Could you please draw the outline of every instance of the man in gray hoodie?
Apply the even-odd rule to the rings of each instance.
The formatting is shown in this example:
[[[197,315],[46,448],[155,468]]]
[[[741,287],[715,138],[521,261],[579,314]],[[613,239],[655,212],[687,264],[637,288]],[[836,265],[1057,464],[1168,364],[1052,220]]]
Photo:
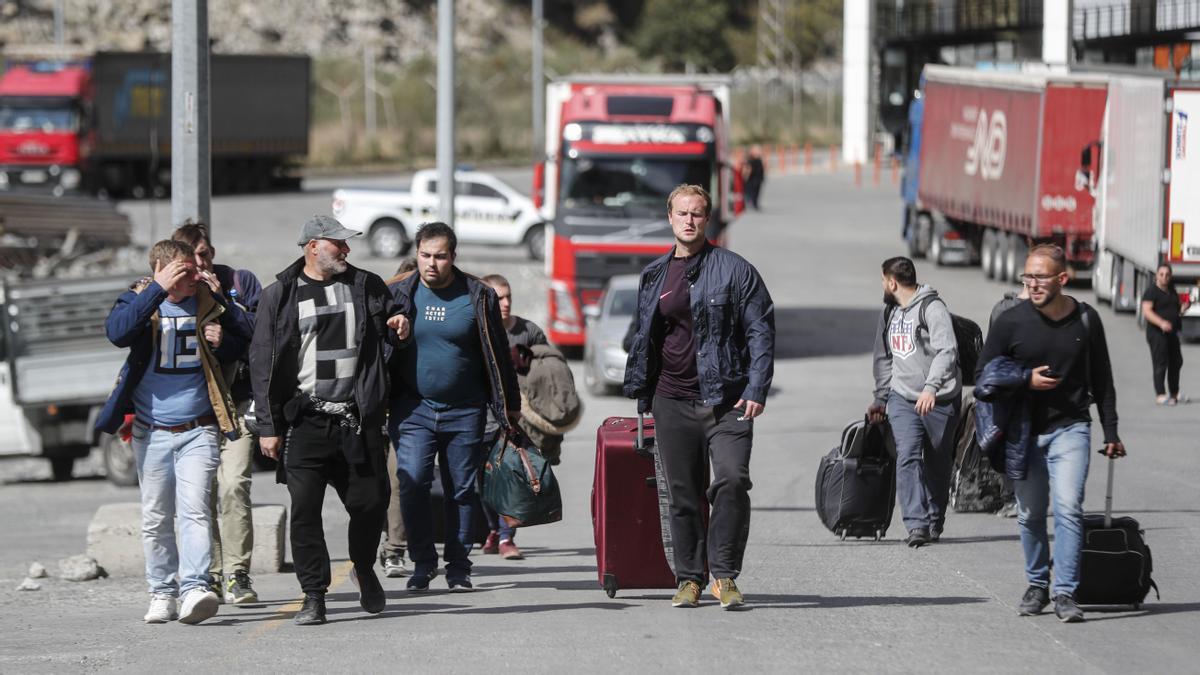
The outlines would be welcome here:
[[[957,346],[950,313],[936,291],[926,285],[918,286],[913,261],[904,257],[893,257],[881,264],[885,306],[876,331],[873,368],[875,380],[874,402],[868,407],[867,414],[872,422],[889,421],[897,453],[897,493],[905,526],[908,531],[907,544],[915,548],[940,539],[944,525],[957,426],[961,408],[961,379],[957,359]]]

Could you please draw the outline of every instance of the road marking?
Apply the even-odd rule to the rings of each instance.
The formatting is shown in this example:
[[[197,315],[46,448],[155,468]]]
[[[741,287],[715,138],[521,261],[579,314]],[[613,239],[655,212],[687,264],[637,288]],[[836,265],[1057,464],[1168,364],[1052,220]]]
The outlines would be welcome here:
[[[276,610],[276,618],[267,619],[245,638],[245,642],[251,642],[265,636],[270,632],[284,625],[285,620],[289,619],[300,610],[303,604],[303,595],[300,598]],[[353,562],[348,561],[333,571],[331,582],[329,589],[331,591],[337,588],[348,578],[353,566]]]

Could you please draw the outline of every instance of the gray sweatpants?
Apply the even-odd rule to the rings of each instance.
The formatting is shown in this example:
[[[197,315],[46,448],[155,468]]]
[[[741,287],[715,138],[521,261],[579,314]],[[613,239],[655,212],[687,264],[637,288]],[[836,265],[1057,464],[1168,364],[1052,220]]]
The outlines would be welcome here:
[[[955,435],[961,410],[961,398],[939,403],[923,418],[915,410],[915,401],[910,401],[893,391],[887,400],[887,415],[895,443],[897,456],[896,477],[897,497],[905,527],[909,531],[919,528],[941,531],[944,527],[955,448]]]

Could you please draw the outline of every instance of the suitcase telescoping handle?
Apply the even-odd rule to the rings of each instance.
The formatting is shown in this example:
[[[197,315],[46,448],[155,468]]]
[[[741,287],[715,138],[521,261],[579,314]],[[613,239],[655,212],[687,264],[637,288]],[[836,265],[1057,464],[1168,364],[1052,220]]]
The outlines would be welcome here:
[[[1107,483],[1105,502],[1104,525],[1106,529],[1111,528],[1112,520],[1112,503],[1114,478],[1115,458],[1108,458]]]
[[[653,456],[649,449],[649,445],[645,437],[644,424],[644,413],[639,412],[636,419],[636,438],[634,447],[634,451],[639,455],[649,458]]]

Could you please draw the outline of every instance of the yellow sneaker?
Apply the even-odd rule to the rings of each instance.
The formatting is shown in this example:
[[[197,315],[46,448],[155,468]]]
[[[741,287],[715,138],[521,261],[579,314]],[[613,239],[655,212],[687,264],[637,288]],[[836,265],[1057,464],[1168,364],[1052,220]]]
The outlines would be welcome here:
[[[672,600],[672,607],[680,607],[693,608],[698,606],[701,593],[701,588],[697,582],[690,580],[680,582],[679,588]]]
[[[720,601],[722,608],[727,610],[736,608],[744,604],[744,597],[737,587],[735,581],[730,578],[725,579],[715,579],[711,587],[711,592],[714,597]]]

